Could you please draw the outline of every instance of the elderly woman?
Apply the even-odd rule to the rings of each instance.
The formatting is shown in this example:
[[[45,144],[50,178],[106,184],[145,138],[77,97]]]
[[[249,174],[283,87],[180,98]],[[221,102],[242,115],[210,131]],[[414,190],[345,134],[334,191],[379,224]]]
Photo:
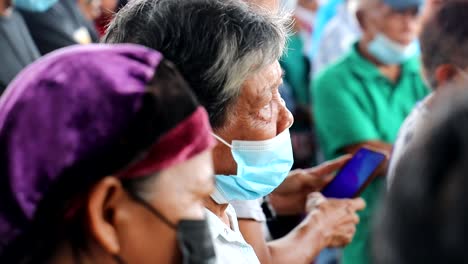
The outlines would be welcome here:
[[[235,213],[230,203],[236,200],[254,200],[267,195],[277,188],[279,193],[300,194],[302,199],[310,190],[303,182],[304,174],[286,179],[293,162],[290,138],[288,129],[293,121],[278,91],[283,76],[277,59],[282,55],[287,33],[284,16],[279,16],[255,10],[244,2],[232,0],[157,0],[142,0],[131,2],[117,14],[108,31],[105,41],[112,43],[132,42],[158,49],[168,58],[175,62],[203,105],[207,108],[215,136],[221,142],[215,147],[213,158],[216,177],[216,189],[211,198],[205,201],[216,249],[221,263],[258,263],[260,258],[261,263],[310,263],[319,250],[326,246],[343,246],[352,239],[358,218],[355,212],[364,207],[362,200],[332,200],[319,203],[298,227],[284,238],[267,244],[262,237],[262,230],[253,222],[255,232],[250,232],[244,237],[255,245],[255,253],[239,231]],[[315,180],[321,177],[309,177]]]
[[[206,112],[198,104],[184,80],[171,64],[159,53],[137,45],[107,46],[103,45],[73,48],[57,52],[38,61],[21,73],[6,91],[0,102],[0,263],[171,263],[214,263],[214,252],[202,202],[213,190],[211,151],[214,142]]]

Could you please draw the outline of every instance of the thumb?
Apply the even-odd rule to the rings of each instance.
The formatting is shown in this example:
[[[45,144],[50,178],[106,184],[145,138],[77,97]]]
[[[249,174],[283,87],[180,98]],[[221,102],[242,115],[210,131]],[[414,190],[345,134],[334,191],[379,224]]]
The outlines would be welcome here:
[[[326,199],[321,193],[315,192],[314,193],[310,193],[307,197],[306,206],[306,211],[309,212],[315,209],[320,206],[320,204],[324,203],[326,200]]]
[[[351,200],[350,201],[350,205],[356,210],[363,210],[366,206],[366,205],[365,201],[361,198],[356,198]]]

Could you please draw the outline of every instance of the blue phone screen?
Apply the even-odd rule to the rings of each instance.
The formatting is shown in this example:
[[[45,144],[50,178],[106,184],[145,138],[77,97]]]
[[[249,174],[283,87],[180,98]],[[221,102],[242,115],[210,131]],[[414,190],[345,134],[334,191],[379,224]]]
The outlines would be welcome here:
[[[331,183],[322,190],[322,194],[327,197],[334,198],[350,198],[354,197],[361,187],[365,184],[368,179],[385,159],[383,154],[363,148],[358,151],[349,162],[345,164],[343,168],[339,171]]]

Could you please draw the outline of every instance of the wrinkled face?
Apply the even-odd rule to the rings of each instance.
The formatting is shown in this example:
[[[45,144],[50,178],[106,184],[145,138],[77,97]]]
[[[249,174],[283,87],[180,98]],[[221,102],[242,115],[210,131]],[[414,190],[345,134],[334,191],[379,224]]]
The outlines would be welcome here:
[[[416,7],[398,11],[392,9],[384,4],[380,3],[373,9],[366,11],[366,25],[364,29],[365,33],[369,34],[373,37],[379,32],[384,34],[392,40],[402,45],[408,45],[413,41],[414,41],[419,33],[421,21],[419,18],[419,9]]]
[[[282,69],[277,61],[272,64],[265,67],[253,75],[244,82],[239,96],[237,100],[228,112],[226,125],[214,132],[229,143],[233,140],[243,140],[254,141],[270,139],[282,132],[292,124],[293,120],[292,114],[286,107],[284,101],[279,93],[279,87],[282,82]],[[222,144],[218,144],[214,151],[214,159],[215,173],[220,174],[235,175],[237,170],[237,166],[232,156],[230,148]]]
[[[214,188],[214,182],[212,160],[212,155],[211,151],[207,151],[183,163],[170,168],[160,173],[156,178],[154,182],[149,184],[147,194],[141,197],[164,216],[172,223],[176,225],[182,220],[199,220],[205,218],[204,211],[204,207],[202,201],[209,197]],[[176,230],[171,228],[148,210],[137,203],[132,204],[132,213],[128,217],[132,218],[131,226],[129,226],[125,237],[121,238],[122,244],[122,255],[127,259],[128,263],[158,263],[161,259],[160,254],[171,254],[172,263],[179,263],[181,258],[180,251],[178,247],[176,235]],[[160,245],[164,244],[164,248]]]

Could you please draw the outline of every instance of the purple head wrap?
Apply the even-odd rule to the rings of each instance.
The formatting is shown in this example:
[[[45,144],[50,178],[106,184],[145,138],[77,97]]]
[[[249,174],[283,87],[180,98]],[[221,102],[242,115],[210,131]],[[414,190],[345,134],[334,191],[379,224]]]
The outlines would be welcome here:
[[[141,46],[133,45],[90,45],[64,49],[51,54],[34,63],[19,74],[0,99],[0,245],[7,243],[21,232],[24,224],[31,220],[43,195],[64,169],[108,143],[126,128],[135,114],[140,108],[146,84],[151,80],[162,58],[160,53]]]

